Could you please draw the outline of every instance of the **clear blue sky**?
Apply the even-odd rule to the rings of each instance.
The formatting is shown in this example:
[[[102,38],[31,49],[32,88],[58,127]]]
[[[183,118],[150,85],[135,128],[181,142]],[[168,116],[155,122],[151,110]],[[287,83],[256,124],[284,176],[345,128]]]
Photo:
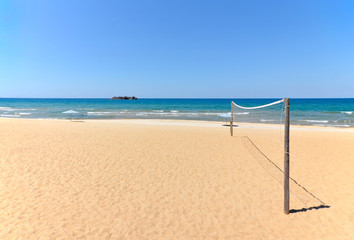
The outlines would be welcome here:
[[[134,95],[140,97],[292,97],[354,97],[354,1],[319,1],[303,0],[293,1],[251,0],[233,1],[153,0],[97,1],[85,0],[1,0],[0,5],[0,97],[110,97],[116,95]]]

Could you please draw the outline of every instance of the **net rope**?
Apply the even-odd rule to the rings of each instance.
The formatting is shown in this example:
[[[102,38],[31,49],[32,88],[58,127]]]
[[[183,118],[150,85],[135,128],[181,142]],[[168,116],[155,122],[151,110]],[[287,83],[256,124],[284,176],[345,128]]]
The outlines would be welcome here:
[[[237,104],[232,101],[232,104],[239,108],[248,110],[257,109],[263,108],[278,104],[284,102],[284,99],[282,99],[271,103],[259,106],[253,107],[247,107],[241,106]]]

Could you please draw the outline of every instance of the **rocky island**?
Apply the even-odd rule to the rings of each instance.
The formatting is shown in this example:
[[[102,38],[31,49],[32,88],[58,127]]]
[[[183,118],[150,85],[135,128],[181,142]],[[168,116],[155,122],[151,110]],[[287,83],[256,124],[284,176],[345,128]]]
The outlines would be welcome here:
[[[131,97],[125,96],[124,97],[120,96],[118,97],[114,96],[113,98],[112,96],[112,100],[137,100],[139,99],[134,96]]]

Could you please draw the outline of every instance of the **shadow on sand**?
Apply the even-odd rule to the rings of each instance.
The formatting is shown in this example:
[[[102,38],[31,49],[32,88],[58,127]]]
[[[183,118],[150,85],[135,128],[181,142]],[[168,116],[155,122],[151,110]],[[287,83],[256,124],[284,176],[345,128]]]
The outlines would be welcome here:
[[[293,213],[304,212],[312,210],[317,210],[325,208],[330,208],[330,206],[326,205],[319,205],[321,206],[316,206],[307,208],[297,209],[292,209],[288,212],[290,213]]]

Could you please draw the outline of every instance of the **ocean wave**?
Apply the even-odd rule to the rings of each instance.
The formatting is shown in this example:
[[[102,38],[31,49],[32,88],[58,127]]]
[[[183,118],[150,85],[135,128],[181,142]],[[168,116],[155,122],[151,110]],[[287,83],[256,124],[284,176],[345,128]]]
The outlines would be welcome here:
[[[94,116],[113,116],[120,115],[127,116],[131,115],[140,116],[148,116],[152,117],[156,116],[175,117],[192,116],[199,117],[197,116],[204,117],[202,116],[219,117],[231,117],[231,113],[213,112],[181,112],[176,110],[172,110],[168,112],[166,112],[163,110],[158,110],[144,111],[138,112],[134,111],[130,111],[122,110],[124,111],[114,112],[87,112],[87,115]],[[242,113],[245,114],[249,114],[247,113]]]
[[[21,112],[18,114],[22,116],[31,115],[31,113],[27,113]]]
[[[0,111],[7,111],[5,112],[10,111],[15,111],[15,109],[11,107],[0,107]]]
[[[341,125],[338,124],[334,125],[327,125],[330,126],[339,127],[343,127],[348,128],[346,127],[351,127],[351,125]]]
[[[352,115],[353,112],[351,111],[341,111],[341,113],[346,113],[344,114]]]
[[[260,119],[261,122],[273,122],[277,120],[267,119]]]
[[[20,115],[10,114],[1,114],[0,116],[3,117],[7,117],[11,118],[15,117],[16,118],[20,117]]]
[[[173,114],[162,112],[143,112],[143,114],[150,115],[171,115]]]
[[[195,113],[197,114],[204,115],[219,116],[223,114],[227,114],[225,113],[217,113],[213,112],[215,113],[209,112],[204,112],[206,113],[200,112],[202,113]]]
[[[223,113],[218,115],[221,117],[224,118],[231,118],[231,113]]]
[[[22,108],[20,109],[15,109],[13,110],[22,111],[34,111],[38,109],[30,108]]]
[[[240,115],[247,115],[250,113],[248,112],[237,112],[233,114]]]
[[[300,120],[303,121],[314,123],[327,123],[330,121],[326,120]]]
[[[177,111],[163,112],[151,111],[153,112],[139,112],[134,115],[141,116],[163,116],[170,117],[177,116],[181,117],[186,116],[194,116],[199,117],[197,116],[204,117],[202,116],[219,117],[231,117],[231,113],[213,112],[181,112]],[[131,113],[133,112],[128,112]]]
[[[118,112],[87,112],[87,115],[103,116],[117,115],[120,113]]]
[[[79,112],[73,110],[70,110],[62,112],[62,114],[78,114]]]

